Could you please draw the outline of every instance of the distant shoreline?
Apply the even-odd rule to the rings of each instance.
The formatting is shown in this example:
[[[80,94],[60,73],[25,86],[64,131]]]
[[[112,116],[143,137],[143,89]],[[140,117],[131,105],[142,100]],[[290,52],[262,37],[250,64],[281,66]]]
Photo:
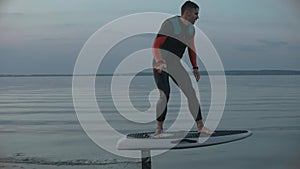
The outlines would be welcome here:
[[[225,75],[231,76],[252,75],[252,76],[255,75],[300,75],[300,71],[290,70],[228,70],[230,71],[225,71]],[[0,77],[63,77],[82,76],[93,76],[95,75],[89,74],[83,75],[63,74],[2,74]],[[118,74],[96,74],[96,76],[134,76],[132,75],[140,76],[151,76],[154,74],[151,72],[141,72],[137,74],[130,73]],[[215,72],[210,72],[210,75],[223,75],[223,72],[217,71],[213,71]],[[200,74],[203,75],[208,75],[208,72],[206,71],[201,71]]]

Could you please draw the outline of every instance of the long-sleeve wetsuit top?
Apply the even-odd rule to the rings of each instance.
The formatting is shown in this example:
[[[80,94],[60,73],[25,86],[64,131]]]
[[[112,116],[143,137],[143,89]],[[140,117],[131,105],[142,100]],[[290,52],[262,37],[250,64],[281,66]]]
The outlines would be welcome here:
[[[179,16],[174,16],[164,21],[156,37],[153,46],[154,50],[154,58],[156,62],[161,60],[163,59],[168,60],[168,57],[171,57],[175,55],[179,57],[181,59],[185,51],[186,47],[188,47],[188,51],[190,60],[193,67],[197,67],[196,58],[196,52],[194,42],[195,29],[193,25],[191,24],[186,24],[182,22]],[[172,54],[168,53],[171,52]],[[161,49],[159,50],[156,49]]]

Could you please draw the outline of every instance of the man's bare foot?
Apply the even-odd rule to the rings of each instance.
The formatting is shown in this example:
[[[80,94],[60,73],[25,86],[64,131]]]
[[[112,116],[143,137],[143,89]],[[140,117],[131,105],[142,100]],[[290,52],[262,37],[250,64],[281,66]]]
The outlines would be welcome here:
[[[202,128],[198,129],[198,132],[201,133],[207,134],[211,135],[214,134],[214,131],[212,131],[209,129],[205,127],[200,127]]]
[[[156,138],[160,138],[162,136],[163,130],[164,129],[156,129],[156,130],[153,137]]]
[[[199,134],[200,133],[202,133],[210,135],[214,133],[214,131],[212,131],[209,129],[205,127],[204,126],[204,122],[203,124],[202,120],[200,120],[196,121],[196,122]]]

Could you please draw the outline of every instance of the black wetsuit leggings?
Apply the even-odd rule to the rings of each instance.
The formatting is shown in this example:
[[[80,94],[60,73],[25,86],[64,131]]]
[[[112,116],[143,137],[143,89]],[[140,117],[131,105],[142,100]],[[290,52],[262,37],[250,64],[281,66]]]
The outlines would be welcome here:
[[[153,69],[155,82],[159,90],[160,94],[159,100],[158,100],[156,108],[156,117],[157,121],[164,121],[166,117],[167,111],[167,104],[169,100],[170,94],[170,85],[169,80],[170,76],[171,78],[181,90],[187,98],[188,99],[188,103],[189,109],[193,117],[196,121],[201,120],[202,120],[201,110],[200,105],[198,100],[189,75],[180,62],[181,61],[173,61],[171,64],[167,62],[167,70],[160,73],[155,69]]]

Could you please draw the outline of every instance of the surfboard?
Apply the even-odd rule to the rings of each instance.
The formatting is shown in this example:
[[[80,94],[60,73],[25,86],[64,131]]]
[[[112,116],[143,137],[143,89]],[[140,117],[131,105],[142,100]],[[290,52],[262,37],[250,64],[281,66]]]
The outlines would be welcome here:
[[[226,143],[235,141],[243,139],[252,135],[251,131],[245,130],[217,130],[214,134],[210,135],[204,134],[200,134],[196,131],[182,131],[166,132],[162,134],[159,138],[154,138],[154,132],[147,132],[127,134],[125,137],[120,139],[117,144],[117,149],[122,150],[142,150],[146,149],[151,150],[176,149],[191,148],[209,146]]]

